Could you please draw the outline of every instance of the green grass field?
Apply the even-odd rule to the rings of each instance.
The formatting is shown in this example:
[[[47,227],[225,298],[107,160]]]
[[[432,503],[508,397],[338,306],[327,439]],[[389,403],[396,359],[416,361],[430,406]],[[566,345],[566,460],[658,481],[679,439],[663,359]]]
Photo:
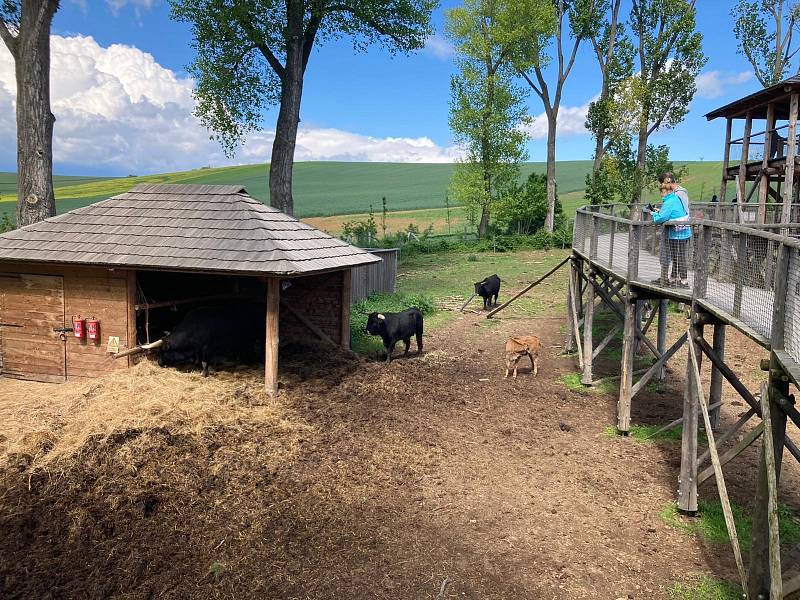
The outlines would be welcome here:
[[[352,215],[356,218],[367,213],[371,206],[377,216],[381,210],[382,197],[386,197],[389,212],[440,209],[445,208],[445,197],[454,164],[357,163],[353,162],[300,162],[295,165],[294,180],[295,214],[300,218]],[[255,197],[263,201],[268,198],[268,165],[262,164],[219,168],[206,168],[191,171],[132,177],[112,178],[55,176],[55,183],[58,213],[62,213],[126,191],[140,183],[241,184]],[[582,203],[585,178],[591,167],[591,161],[564,161],[557,164],[558,191],[566,213],[571,216]],[[684,182],[693,199],[708,198],[719,186],[721,163],[715,162],[678,163],[687,167]],[[16,196],[15,174],[0,172],[0,213],[13,213]],[[544,172],[545,163],[526,163],[522,170],[522,178],[533,172]],[[447,231],[437,225],[437,232]],[[656,198],[655,191],[647,195]]]

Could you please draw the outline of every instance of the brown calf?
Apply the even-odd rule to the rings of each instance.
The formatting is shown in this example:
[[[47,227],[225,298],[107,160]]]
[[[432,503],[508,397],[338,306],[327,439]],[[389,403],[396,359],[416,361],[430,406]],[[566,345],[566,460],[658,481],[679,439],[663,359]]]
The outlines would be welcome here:
[[[538,359],[541,348],[541,344],[540,339],[536,336],[516,336],[508,339],[505,348],[505,357],[506,367],[505,378],[507,378],[513,366],[513,377],[517,378],[518,363],[522,357],[526,355],[530,358],[534,377],[538,374]]]

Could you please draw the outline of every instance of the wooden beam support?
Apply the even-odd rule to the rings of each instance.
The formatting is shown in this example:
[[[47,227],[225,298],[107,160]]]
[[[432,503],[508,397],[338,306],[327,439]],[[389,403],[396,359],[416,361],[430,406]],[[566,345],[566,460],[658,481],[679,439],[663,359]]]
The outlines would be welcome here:
[[[726,120],[726,130],[723,163],[723,173],[720,187],[719,202],[723,204],[726,200],[726,196],[728,176],[727,172],[729,167],[730,159],[730,146],[732,130],[732,125],[733,119],[729,116]]]
[[[741,429],[756,413],[753,409],[749,409],[746,413],[744,413],[730,429],[717,439],[717,445],[721,446],[729,439],[738,433]],[[710,451],[706,450],[698,459],[698,466],[702,465],[710,456]],[[708,410],[713,410],[715,405],[711,405]]]
[[[587,386],[592,384],[593,374],[592,370],[594,353],[593,352],[593,332],[595,291],[594,274],[590,266],[590,271],[586,286],[587,296],[586,309],[584,315],[583,346],[583,359],[582,384]]]
[[[657,343],[657,350],[663,354],[666,349],[668,310],[668,300],[660,299],[658,306],[658,320]],[[661,382],[666,380],[666,360],[662,365],[659,371],[658,378]]]
[[[341,314],[340,323],[341,328],[340,332],[340,346],[345,350],[350,350],[351,345],[350,332],[350,312],[352,301],[352,270],[348,269],[342,272],[342,288],[340,314]]]
[[[762,421],[749,432],[731,449],[724,454],[721,458],[721,466],[724,466],[739,455],[759,438],[763,432],[763,423]],[[714,475],[714,469],[710,466],[703,470],[698,477],[698,485],[702,484],[709,478]]]
[[[714,404],[720,402],[722,398],[722,389],[723,377],[718,368],[712,364],[711,379],[709,397],[709,403]],[[713,351],[724,361],[726,325],[722,324],[718,324],[713,326]],[[711,411],[711,424],[714,431],[718,431],[721,414],[719,409]]]
[[[759,205],[757,218],[759,223],[765,223],[766,211],[766,204],[768,193],[770,186],[770,175],[768,171],[775,125],[775,103],[769,103],[767,107],[765,136],[761,175],[759,185],[759,194],[758,201]]]
[[[702,390],[698,386],[693,374],[693,364],[691,358],[697,339],[703,339],[703,325],[692,318],[688,333],[690,351],[686,368],[686,384],[684,393],[682,442],[681,447],[681,465],[678,494],[678,507],[681,511],[693,514],[697,511],[698,431],[698,420],[700,408],[700,397]],[[700,366],[698,359],[697,364],[698,371]]]
[[[791,221],[791,202],[792,204],[795,185],[794,177],[796,167],[795,160],[797,153],[797,131],[798,109],[800,95],[796,92],[791,94],[790,100],[789,121],[787,136],[787,148],[785,164],[784,186],[783,195],[784,193],[781,221],[783,223],[787,223]]]
[[[617,408],[617,431],[626,435],[630,429],[632,391],[633,365],[635,342],[635,333],[637,329],[635,322],[635,300],[629,299],[625,304],[623,340],[621,364],[620,393]]]
[[[265,357],[265,389],[267,394],[274,397],[278,392],[278,364],[279,342],[279,325],[280,307],[281,279],[271,276],[267,281],[266,326]]]
[[[617,334],[621,328],[620,324],[616,324],[608,333],[604,339],[596,347],[593,352],[592,358],[595,359]]]
[[[747,112],[745,119],[745,124],[742,142],[741,158],[739,166],[739,171],[737,183],[737,193],[740,205],[744,199],[745,195],[747,176],[747,165],[749,158],[749,148],[752,129],[752,113]]]
[[[584,363],[583,356],[583,350],[580,342],[581,338],[577,315],[578,315],[576,292],[577,283],[579,279],[574,273],[574,268],[573,270],[573,274],[570,280],[570,296],[573,333],[578,353],[579,366],[582,371]]]
[[[743,589],[747,589],[747,575],[745,571],[733,513],[727,491],[723,473],[710,420],[708,407],[702,389],[702,383],[700,375],[700,364],[699,353],[695,348],[695,344],[689,343],[689,352],[694,385],[699,397],[699,402],[707,434],[709,449],[720,500],[722,506],[727,529],[731,542],[736,563]]]
[[[672,357],[677,351],[686,341],[687,337],[685,333],[654,363],[650,367],[635,385],[632,386],[631,392],[631,396],[635,396],[649,381],[657,372],[659,372],[668,359]]]

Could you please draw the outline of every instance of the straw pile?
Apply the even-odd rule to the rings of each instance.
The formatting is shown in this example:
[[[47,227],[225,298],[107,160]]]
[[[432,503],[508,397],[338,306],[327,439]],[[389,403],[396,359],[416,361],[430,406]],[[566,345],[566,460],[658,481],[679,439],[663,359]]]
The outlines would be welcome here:
[[[0,466],[8,465],[32,472],[53,467],[57,463],[78,454],[89,441],[102,443],[110,437],[127,431],[166,428],[172,433],[202,434],[205,429],[265,423],[280,430],[297,429],[299,425],[279,400],[272,400],[264,393],[262,374],[254,370],[217,373],[206,379],[198,373],[187,373],[161,368],[148,361],[142,361],[135,367],[89,381],[49,384],[1,379],[0,385]]]

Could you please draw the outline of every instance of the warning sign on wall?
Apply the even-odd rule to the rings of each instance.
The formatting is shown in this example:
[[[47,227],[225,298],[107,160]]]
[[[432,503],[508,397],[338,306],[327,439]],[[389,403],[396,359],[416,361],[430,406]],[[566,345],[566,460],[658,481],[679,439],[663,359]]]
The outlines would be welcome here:
[[[109,353],[115,353],[119,352],[120,344],[120,338],[117,336],[109,336],[108,340],[107,351]]]

